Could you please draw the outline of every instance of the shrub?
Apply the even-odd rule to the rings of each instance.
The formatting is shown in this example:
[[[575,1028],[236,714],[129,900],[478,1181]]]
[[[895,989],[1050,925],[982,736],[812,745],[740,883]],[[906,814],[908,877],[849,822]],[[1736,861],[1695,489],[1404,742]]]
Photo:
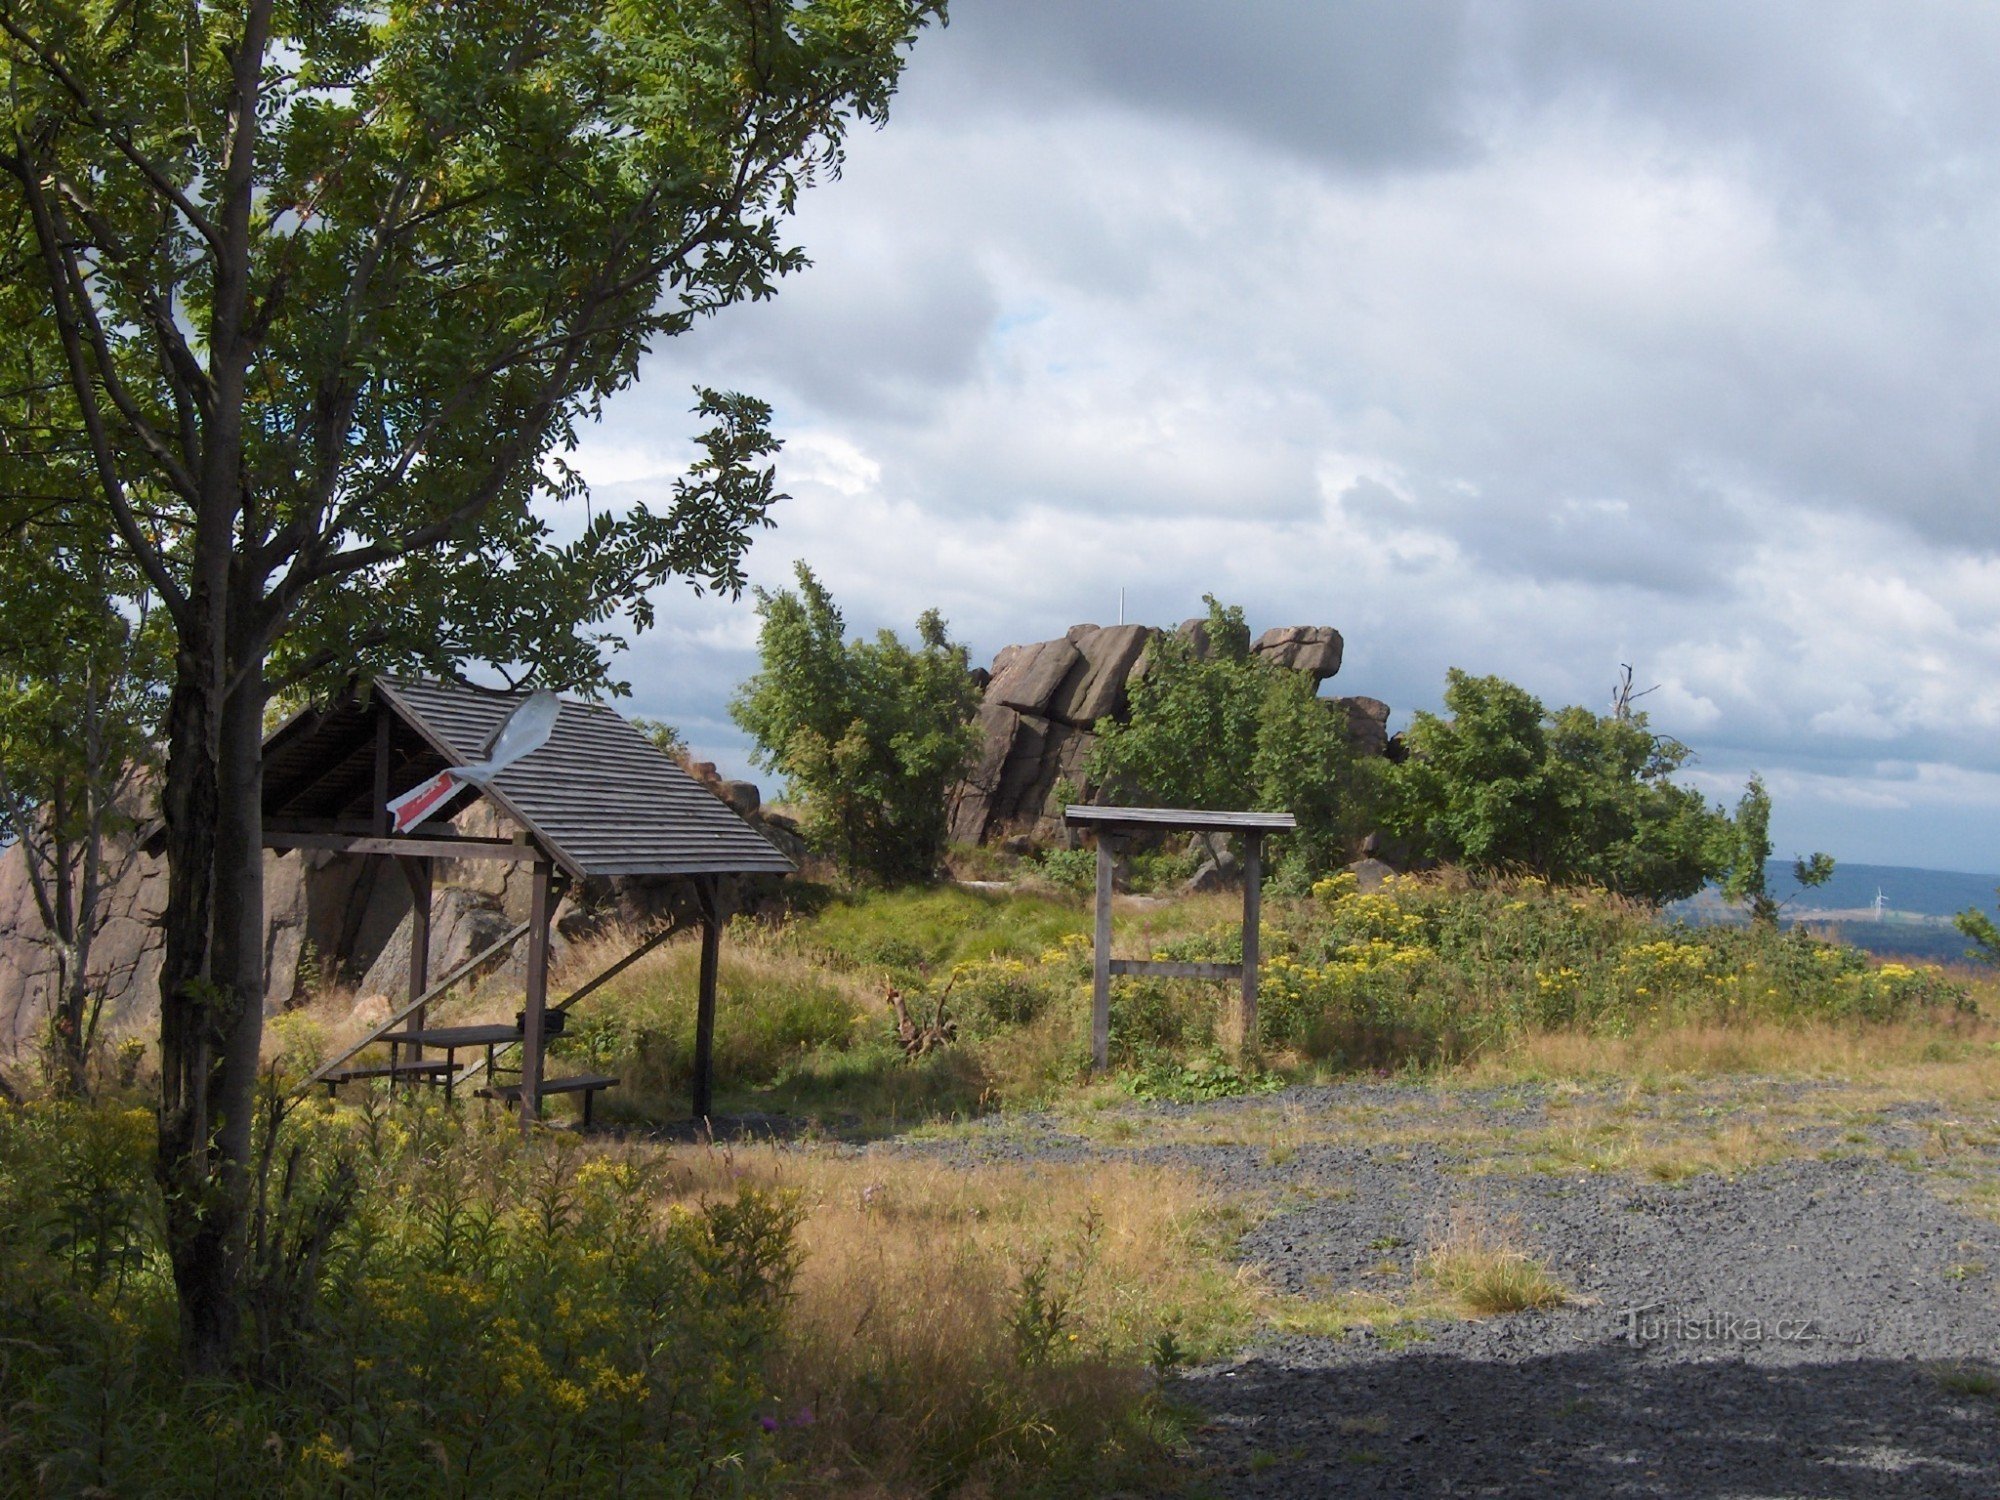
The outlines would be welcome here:
[[[740,1495],[759,1492],[773,1455],[758,1426],[764,1368],[794,1276],[796,1209],[784,1195],[752,1189],[717,1195],[704,1207],[655,1212],[654,1168],[636,1154],[586,1152],[573,1137],[522,1145],[513,1129],[484,1129],[443,1108],[341,1110],[315,1101],[270,1136],[272,1171],[254,1214],[247,1289],[258,1311],[246,1380],[187,1386],[174,1355],[175,1305],[157,1228],[150,1116],[107,1108],[0,1108],[0,1323],[9,1333],[0,1382],[10,1441],[0,1446],[0,1490],[9,1493],[346,1493],[357,1480],[384,1493]]]
[[[1148,647],[1148,670],[1131,684],[1128,721],[1100,725],[1089,768],[1093,780],[1139,800],[1191,808],[1284,810],[1298,815],[1298,831],[1273,842],[1273,864],[1321,872],[1339,865],[1368,814],[1369,778],[1358,769],[1343,709],[1318,697],[1311,678],[1252,656],[1243,611],[1205,595],[1208,616],[1202,637],[1160,636]]]
[[[1966,992],[1935,968],[1888,964],[1872,968],[1858,950],[1821,942],[1796,929],[1662,926],[1647,907],[1603,892],[1561,890],[1521,879],[1474,886],[1450,879],[1393,878],[1380,892],[1362,894],[1345,874],[1317,884],[1311,899],[1285,911],[1288,927],[1272,931],[1260,993],[1259,1028],[1264,1042],[1351,1067],[1443,1062],[1475,1055],[1532,1033],[1568,1029],[1627,1036],[1678,1023],[1829,1020],[1881,1022],[1966,1008]]]
[[[1039,873],[1052,884],[1063,889],[1080,893],[1092,893],[1095,888],[1097,855],[1093,848],[1050,849],[1043,852],[1036,862]]]
[[[1692,754],[1686,745],[1651,732],[1644,713],[1600,716],[1575,706],[1551,712],[1524,689],[1496,677],[1477,677],[1452,668],[1445,694],[1446,718],[1420,711],[1405,734],[1411,755],[1386,774],[1384,802],[1387,827],[1419,856],[1485,871],[1527,871],[1561,884],[1588,884],[1651,902],[1665,902],[1691,895],[1731,865],[1730,822],[1698,793],[1670,779]]]

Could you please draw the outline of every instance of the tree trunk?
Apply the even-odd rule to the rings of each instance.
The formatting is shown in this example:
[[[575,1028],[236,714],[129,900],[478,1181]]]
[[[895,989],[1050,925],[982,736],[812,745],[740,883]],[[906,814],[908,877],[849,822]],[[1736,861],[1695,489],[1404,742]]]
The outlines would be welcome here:
[[[261,807],[262,678],[255,670],[244,672],[232,692],[223,692],[219,642],[184,641],[168,712],[171,747],[164,792],[169,870],[165,952],[161,980],[161,1104],[158,1172],[164,1189],[168,1248],[180,1301],[183,1359],[191,1376],[223,1374],[230,1367],[241,1323],[235,1288],[241,1266],[263,997]]]

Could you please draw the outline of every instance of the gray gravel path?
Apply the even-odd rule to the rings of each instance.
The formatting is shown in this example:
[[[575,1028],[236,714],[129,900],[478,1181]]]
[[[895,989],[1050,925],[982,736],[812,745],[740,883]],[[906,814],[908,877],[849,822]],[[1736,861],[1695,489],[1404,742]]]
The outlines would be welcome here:
[[[1457,1214],[1500,1226],[1548,1264],[1577,1300],[1563,1309],[1317,1337],[1269,1335],[1231,1362],[1191,1372],[1182,1388],[1208,1415],[1191,1471],[1195,1495],[1293,1498],[1314,1495],[2000,1497],[2000,1397],[1952,1390],[1939,1372],[1965,1360],[1989,1371],[2000,1352],[2000,1225],[1947,1199],[2000,1183],[1999,1133],[1980,1120],[1919,1162],[1914,1147],[1949,1112],[1920,1103],[1872,1113],[1863,1129],[1807,1108],[1785,1127],[1800,1153],[1731,1177],[1700,1175],[1673,1186],[1618,1172],[1493,1169],[1507,1142],[1571,1115],[1578,1097],[1519,1088],[1442,1096],[1406,1086],[1367,1083],[1206,1105],[1138,1107],[1082,1129],[1055,1116],[1015,1117],[932,1149],[980,1160],[1128,1158],[1181,1165],[1266,1208],[1236,1248],[1278,1291],[1306,1297],[1410,1288],[1415,1259]],[[1812,1100],[1817,1086],[1750,1082],[1624,1108],[1633,1131],[1646,1130],[1649,1109],[1678,1122]]]

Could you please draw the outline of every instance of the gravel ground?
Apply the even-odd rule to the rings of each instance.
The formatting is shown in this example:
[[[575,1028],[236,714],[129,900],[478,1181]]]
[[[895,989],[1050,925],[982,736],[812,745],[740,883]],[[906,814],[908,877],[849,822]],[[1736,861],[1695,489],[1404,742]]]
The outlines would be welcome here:
[[[2000,1398],[1948,1390],[1938,1363],[2000,1356],[2000,1224],[1953,1206],[1945,1195],[2000,1183],[1994,1122],[1983,1118],[1922,1158],[1917,1149],[1947,1112],[1922,1103],[1840,1116],[1838,1086],[1748,1082],[1633,1104],[1629,1094],[1519,1089],[1443,1094],[1412,1086],[1360,1084],[1194,1106],[1137,1106],[1078,1125],[1053,1116],[1015,1117],[923,1149],[981,1160],[1128,1158],[1183,1166],[1264,1209],[1236,1249],[1277,1291],[1309,1297],[1361,1290],[1407,1291],[1416,1257],[1458,1215],[1498,1226],[1546,1262],[1576,1300],[1554,1311],[1351,1331],[1341,1337],[1268,1336],[1231,1362],[1190,1372],[1182,1389],[1209,1414],[1193,1465],[1192,1492],[1226,1498],[1324,1495],[1993,1497],[2000,1494]],[[1700,1175],[1673,1186],[1618,1172],[1528,1170],[1509,1147],[1584,1109],[1617,1108],[1631,1132],[1743,1117],[1777,1107],[1796,1153],[1733,1176]]]

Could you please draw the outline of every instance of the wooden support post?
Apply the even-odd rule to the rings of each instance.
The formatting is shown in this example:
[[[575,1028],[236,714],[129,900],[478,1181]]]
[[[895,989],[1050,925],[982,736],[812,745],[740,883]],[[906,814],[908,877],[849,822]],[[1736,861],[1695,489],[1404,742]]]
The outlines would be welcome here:
[[[1112,919],[1112,896],[1115,838],[1107,832],[1101,830],[1098,836],[1096,870],[1092,1034],[1093,1068],[1100,1073],[1109,1069],[1109,1008]]]
[[[373,803],[370,809],[370,825],[378,837],[390,833],[391,821],[387,805],[390,795],[391,716],[387,704],[377,698],[376,710],[373,774]]]
[[[425,1024],[427,1007],[421,1002],[429,987],[428,958],[431,936],[433,872],[431,860],[425,858],[399,858],[397,862],[410,889],[412,900],[412,914],[407,998],[414,1004],[412,1030],[421,1030]],[[412,1046],[412,1059],[423,1060],[422,1046]]]
[[[693,1086],[693,1115],[698,1122],[710,1123],[713,1110],[713,1054],[720,933],[723,918],[720,882],[716,876],[702,877],[696,885],[702,912],[702,922],[695,1044],[695,1068]]]
[[[544,1072],[543,1043],[549,960],[549,931],[552,912],[551,890],[552,866],[547,860],[539,860],[533,865],[528,934],[528,947],[523,1024],[520,1112],[523,1134],[527,1134],[541,1115],[541,1084]]]
[[[1240,1046],[1253,1056],[1257,1050],[1257,997],[1260,972],[1260,941],[1262,869],[1261,852],[1262,834],[1257,830],[1245,834],[1244,881],[1244,906],[1242,944],[1243,956],[1239,1012]]]

